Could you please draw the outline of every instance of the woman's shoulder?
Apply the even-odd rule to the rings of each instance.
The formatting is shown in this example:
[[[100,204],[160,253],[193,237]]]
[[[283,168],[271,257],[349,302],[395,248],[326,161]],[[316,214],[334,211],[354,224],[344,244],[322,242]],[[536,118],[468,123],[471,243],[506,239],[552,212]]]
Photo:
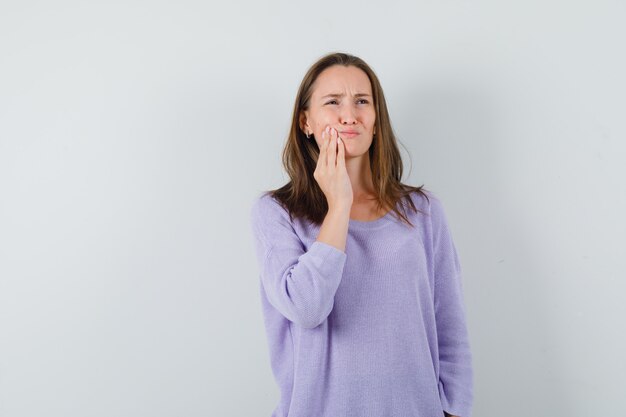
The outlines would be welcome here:
[[[271,191],[263,191],[256,194],[252,201],[251,210],[257,210],[263,208],[271,207],[276,201],[274,197],[272,196]]]
[[[428,222],[433,229],[439,229],[448,227],[448,222],[447,215],[444,203],[438,193],[428,190],[424,190],[424,195],[417,195],[420,193],[411,193],[415,194],[414,198],[421,203],[424,211],[427,214]]]
[[[253,222],[267,222],[281,218],[285,219],[289,219],[288,213],[285,207],[273,196],[271,191],[263,191],[255,196],[250,207],[250,217]]]
[[[263,211],[268,210],[274,210],[278,207],[278,203],[274,197],[272,196],[271,191],[263,191],[256,194],[254,198],[252,199],[252,203],[250,207],[251,212]]]
[[[409,193],[410,198],[413,203],[417,209],[422,211],[428,213],[432,210],[434,206],[441,204],[439,197],[432,191],[424,188],[420,188],[420,190],[414,190]]]
[[[438,227],[442,224],[446,224],[446,214],[442,200],[438,193],[436,193],[430,190],[422,189],[419,191],[411,191],[410,196],[418,213],[412,214],[420,224],[429,224],[429,227]]]

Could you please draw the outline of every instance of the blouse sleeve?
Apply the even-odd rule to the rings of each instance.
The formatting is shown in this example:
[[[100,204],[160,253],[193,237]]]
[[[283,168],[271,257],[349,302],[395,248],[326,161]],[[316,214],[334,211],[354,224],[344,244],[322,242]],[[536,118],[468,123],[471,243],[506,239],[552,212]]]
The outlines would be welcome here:
[[[446,412],[455,416],[464,417],[471,417],[473,398],[473,378],[472,359],[466,322],[462,282],[462,276],[459,258],[456,248],[453,242],[445,213],[440,201],[436,197],[431,199],[431,216],[433,235],[434,269],[434,301],[439,353],[439,392],[443,407]]]
[[[307,328],[315,328],[325,320],[333,308],[335,294],[340,282],[347,255],[336,247],[319,241],[313,242],[307,250],[293,228],[287,211],[274,199],[268,195],[263,195],[253,203],[250,213],[251,224],[262,285],[269,303],[285,317],[294,323]]]

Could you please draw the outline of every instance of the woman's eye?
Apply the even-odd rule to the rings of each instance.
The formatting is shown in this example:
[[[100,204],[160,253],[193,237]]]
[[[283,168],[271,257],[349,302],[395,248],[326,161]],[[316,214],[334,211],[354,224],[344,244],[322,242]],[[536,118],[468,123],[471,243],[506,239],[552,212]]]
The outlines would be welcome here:
[[[361,99],[357,100],[357,103],[367,104],[370,102],[366,99]],[[326,103],[327,104],[337,104],[337,102],[336,100],[332,100]]]

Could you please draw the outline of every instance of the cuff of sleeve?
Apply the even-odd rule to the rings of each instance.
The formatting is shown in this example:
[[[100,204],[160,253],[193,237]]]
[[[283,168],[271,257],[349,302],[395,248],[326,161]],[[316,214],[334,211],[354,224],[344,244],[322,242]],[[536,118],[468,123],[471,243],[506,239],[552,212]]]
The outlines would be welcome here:
[[[346,253],[331,245],[324,242],[316,241],[315,240],[309,249],[309,252],[323,259],[342,261],[347,257]]]
[[[471,417],[472,408],[471,405],[457,400],[453,403],[449,401],[446,395],[441,380],[439,383],[439,390],[441,402],[443,408],[445,412],[454,416],[465,417]]]

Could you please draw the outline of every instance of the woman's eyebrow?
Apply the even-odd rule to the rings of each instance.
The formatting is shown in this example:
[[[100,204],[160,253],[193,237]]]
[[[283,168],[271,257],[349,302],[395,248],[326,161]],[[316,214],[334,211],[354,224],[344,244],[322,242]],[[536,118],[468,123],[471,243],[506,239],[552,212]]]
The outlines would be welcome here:
[[[345,94],[343,93],[333,93],[323,96],[322,99],[323,99],[331,97],[336,98],[345,96]],[[365,93],[358,93],[353,95],[356,97],[369,97],[372,95]]]

